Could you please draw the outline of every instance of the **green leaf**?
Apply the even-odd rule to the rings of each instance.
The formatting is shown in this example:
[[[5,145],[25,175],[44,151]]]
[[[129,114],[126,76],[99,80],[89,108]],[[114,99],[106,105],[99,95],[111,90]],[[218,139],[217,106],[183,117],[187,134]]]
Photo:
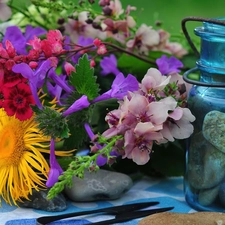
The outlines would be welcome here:
[[[57,137],[64,139],[62,138],[68,138],[69,136],[69,130],[66,118],[62,116],[62,114],[54,109],[49,107],[43,107],[43,109],[41,110],[36,106],[32,106],[33,111],[37,114],[35,116],[35,120],[38,124],[38,128],[42,131],[43,131],[44,135],[56,138]]]
[[[69,80],[70,78],[70,83],[75,87],[77,92],[82,95],[86,95],[90,101],[91,100],[92,100],[98,96],[99,90],[99,86],[96,82],[97,77],[95,76],[94,75],[94,69],[90,67],[90,62],[88,59],[88,58],[87,54],[84,54],[79,60],[77,65],[76,66],[76,72],[74,72],[70,75]]]

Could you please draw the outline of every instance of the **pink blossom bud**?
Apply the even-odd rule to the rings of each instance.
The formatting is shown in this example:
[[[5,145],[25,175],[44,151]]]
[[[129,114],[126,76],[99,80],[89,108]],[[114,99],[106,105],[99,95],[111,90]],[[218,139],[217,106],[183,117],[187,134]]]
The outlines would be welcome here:
[[[100,41],[97,37],[93,42],[93,44],[97,47],[98,47],[102,44],[101,39]]]
[[[73,64],[66,62],[64,66],[65,70],[67,75],[70,75],[72,71],[76,71],[75,70],[74,66],[71,65]]]
[[[13,58],[16,54],[16,51],[14,47],[10,41],[8,40],[7,39],[5,43],[6,46],[6,50],[9,56],[9,57]]]
[[[38,65],[38,63],[33,61],[29,62],[29,65],[31,69],[36,69]]]
[[[14,60],[9,59],[9,60],[6,61],[5,65],[6,69],[10,71],[11,69],[12,71],[12,68],[15,64]]]
[[[90,66],[93,67],[96,65],[95,61],[92,59],[90,63]]]
[[[104,44],[102,44],[98,47],[97,54],[101,55],[105,55],[103,54],[107,53],[107,50]]]

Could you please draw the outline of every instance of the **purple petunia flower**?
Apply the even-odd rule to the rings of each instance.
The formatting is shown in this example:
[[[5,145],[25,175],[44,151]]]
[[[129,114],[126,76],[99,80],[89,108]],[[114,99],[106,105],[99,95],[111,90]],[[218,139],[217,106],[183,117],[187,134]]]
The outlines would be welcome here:
[[[21,73],[21,75],[29,80],[29,84],[31,89],[32,94],[39,109],[42,109],[43,107],[38,96],[37,92],[38,88],[42,87],[45,77],[47,73],[51,67],[51,62],[50,60],[46,60],[41,63],[38,68],[34,71],[30,68],[30,66],[25,63],[15,64],[12,69],[14,73]]]
[[[179,60],[173,56],[172,55],[169,59],[166,55],[163,55],[162,57],[156,60],[156,63],[160,72],[162,73],[160,74],[167,75],[173,73],[177,73],[181,71],[177,68],[181,68],[183,67],[183,63]]]
[[[94,103],[112,98],[115,98],[119,100],[123,99],[124,96],[127,95],[128,91],[137,91],[139,87],[139,84],[137,80],[134,76],[130,74],[126,77],[121,73],[119,73],[115,78],[113,82],[110,90],[104,93],[96,98],[92,101]]]
[[[101,74],[105,76],[106,75],[111,73],[115,75],[115,76],[120,73],[120,72],[117,67],[117,60],[115,56],[115,55],[112,54],[108,57],[103,57],[103,58],[100,63],[100,65],[102,69]]]
[[[89,107],[90,103],[88,100],[87,96],[85,95],[83,95],[80,99],[76,100],[67,110],[62,113],[63,116],[67,116],[73,113],[81,110],[85,108]]]
[[[50,145],[50,170],[48,176],[48,181],[47,179],[46,185],[47,187],[51,187],[58,181],[58,177],[63,173],[63,171],[61,167],[57,161],[56,159],[55,152],[55,142],[53,138],[51,138]]]

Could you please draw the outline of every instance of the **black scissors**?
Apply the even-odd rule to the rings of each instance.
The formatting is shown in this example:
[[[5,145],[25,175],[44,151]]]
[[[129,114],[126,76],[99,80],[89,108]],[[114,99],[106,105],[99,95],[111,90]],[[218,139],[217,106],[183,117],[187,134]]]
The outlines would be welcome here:
[[[116,206],[105,208],[87,211],[84,211],[66,214],[59,215],[55,216],[51,216],[41,217],[36,219],[36,225],[46,225],[52,222],[63,219],[73,217],[84,215],[97,214],[103,213],[106,214],[115,215],[115,218],[107,220],[91,223],[89,224],[94,225],[107,225],[116,223],[125,222],[130,220],[139,218],[147,216],[153,214],[168,211],[173,209],[174,207],[157,208],[145,210],[139,210],[145,208],[159,204],[159,202],[141,202],[143,203],[125,204],[127,205]]]

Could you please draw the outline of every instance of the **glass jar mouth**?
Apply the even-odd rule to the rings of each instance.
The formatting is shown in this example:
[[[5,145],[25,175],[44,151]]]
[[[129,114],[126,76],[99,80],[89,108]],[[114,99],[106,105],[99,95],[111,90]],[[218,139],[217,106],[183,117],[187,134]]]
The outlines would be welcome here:
[[[205,71],[213,74],[214,73],[220,74],[221,75],[225,75],[225,67],[218,67],[212,66],[208,66],[202,63],[202,60],[197,60],[196,63],[196,65],[200,71]]]
[[[209,36],[224,37],[225,35],[225,17],[221,17],[217,18],[214,18],[219,21],[224,22],[224,25],[218,24],[211,22],[203,22],[203,26],[195,28],[194,31],[197,36]]]

